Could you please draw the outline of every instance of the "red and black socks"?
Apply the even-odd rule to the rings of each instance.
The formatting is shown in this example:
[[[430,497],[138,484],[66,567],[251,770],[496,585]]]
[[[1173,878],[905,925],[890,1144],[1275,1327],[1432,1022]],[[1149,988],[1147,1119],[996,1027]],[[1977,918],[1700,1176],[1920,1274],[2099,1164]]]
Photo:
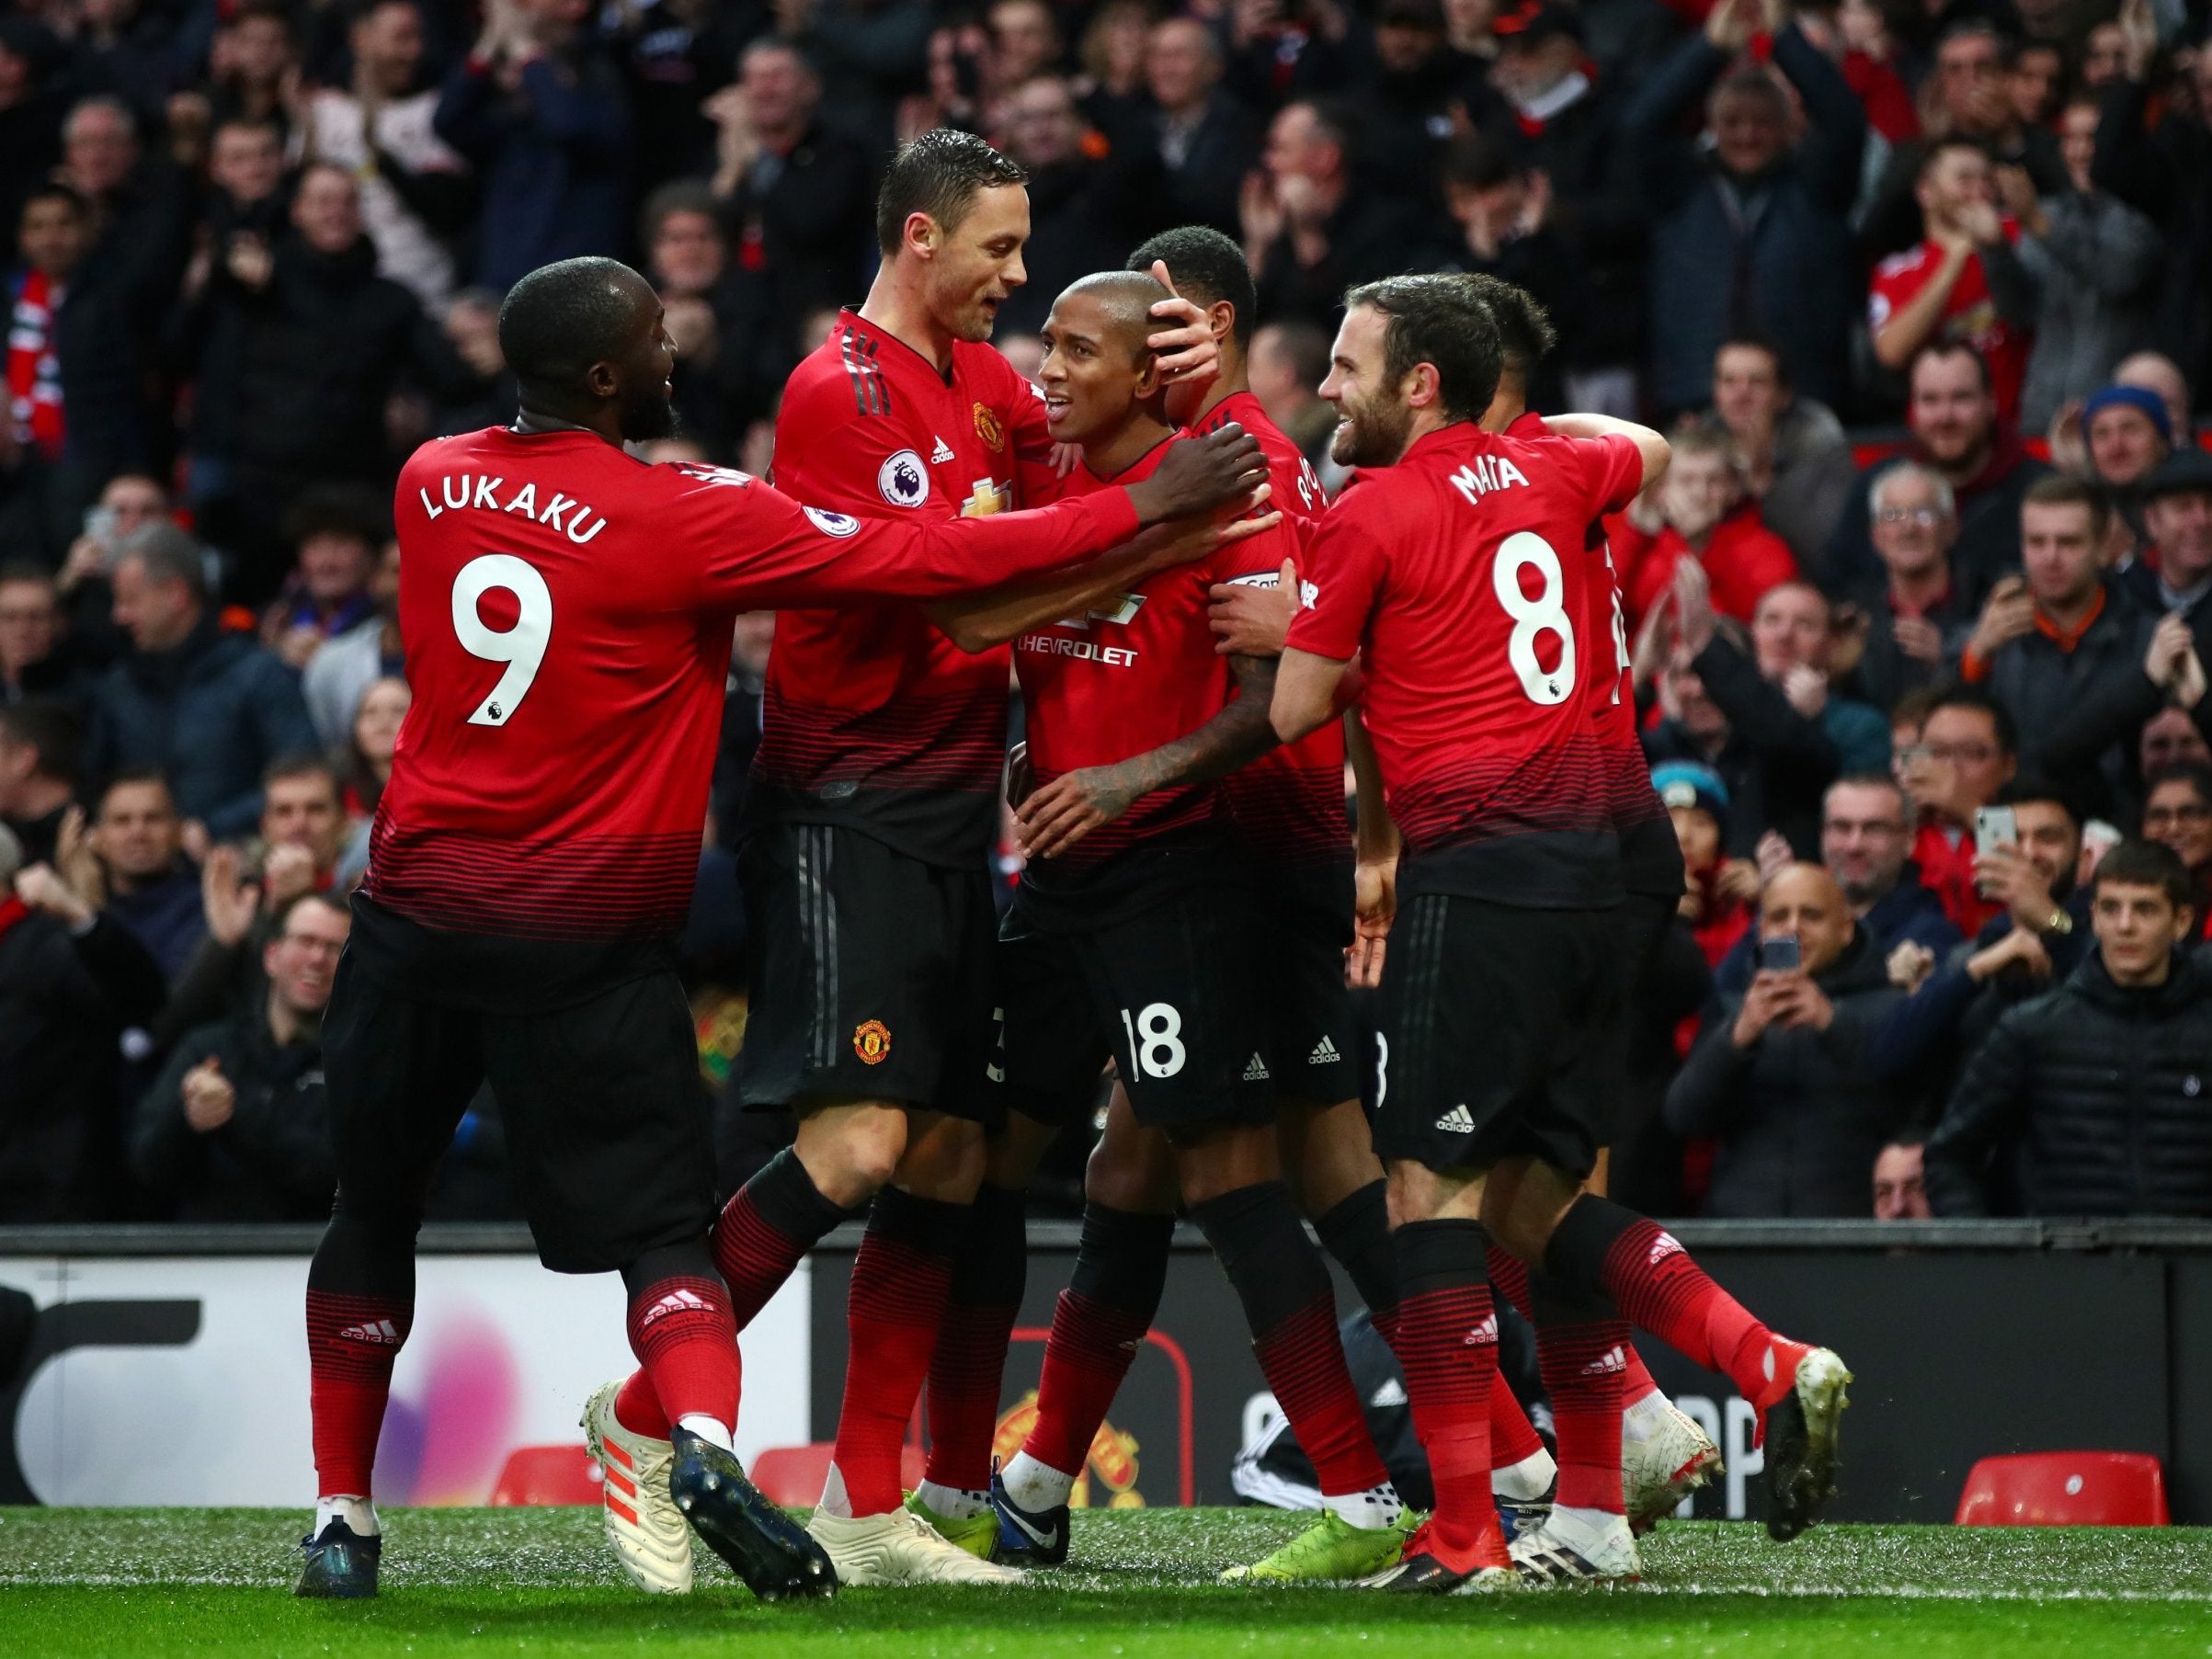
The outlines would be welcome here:
[[[1058,1297],[1043,1367],[1036,1416],[1020,1450],[1001,1472],[1009,1498],[1022,1509],[1039,1513],[1065,1504],[1111,1404],[1157,1313],[1164,1289],[1175,1218],[1120,1210],[1093,1201],[1086,1205],[1077,1262],[1069,1286]]]
[[[1397,1264],[1388,1223],[1385,1180],[1378,1179],[1349,1195],[1315,1220],[1315,1229],[1324,1248],[1343,1267],[1366,1305],[1375,1331],[1394,1347],[1399,1300]]]
[[[1005,1359],[1026,1282],[1025,1199],[1023,1193],[986,1184],[980,1187],[968,1212],[967,1230],[953,1267],[928,1375],[927,1396],[929,1449],[923,1499],[941,1514],[953,1494],[987,1494]]]
[[[341,1199],[310,1267],[305,1300],[305,1324],[311,1372],[312,1439],[321,1499],[344,1496],[360,1499],[356,1531],[372,1530],[372,1472],[395,1360],[411,1329],[415,1301],[414,1235],[419,1218],[408,1217],[380,1225],[365,1221]]]
[[[1417,1437],[1429,1459],[1436,1504],[1426,1528],[1429,1548],[1457,1571],[1508,1564],[1490,1484],[1489,1397],[1497,1380],[1497,1322],[1485,1262],[1485,1233],[1479,1222],[1464,1219],[1403,1222],[1394,1233],[1401,1293],[1397,1347]]]
[[[625,1324],[630,1345],[657,1403],[667,1418],[730,1450],[738,1407],[741,1376],[735,1340],[736,1329],[725,1285],[715,1272],[703,1237],[690,1244],[652,1250],[622,1270],[629,1299]]]
[[[1617,1517],[1624,1511],[1621,1464],[1623,1390],[1630,1328],[1606,1298],[1538,1274],[1533,1278],[1532,1291],[1540,1373],[1552,1406],[1557,1446],[1556,1506]]]
[[[831,1514],[859,1517],[890,1513],[901,1505],[900,1454],[907,1426],[930,1364],[950,1285],[953,1256],[966,1231],[970,1208],[885,1187],[876,1196],[854,1265],[848,1302],[849,1352],[834,1462],[822,1504]]]

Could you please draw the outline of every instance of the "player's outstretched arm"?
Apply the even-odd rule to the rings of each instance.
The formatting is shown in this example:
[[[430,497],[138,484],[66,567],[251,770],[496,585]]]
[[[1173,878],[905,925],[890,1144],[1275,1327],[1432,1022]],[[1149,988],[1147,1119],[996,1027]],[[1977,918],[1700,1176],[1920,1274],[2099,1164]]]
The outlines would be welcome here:
[[[1140,798],[1157,790],[1211,780],[1250,762],[1277,744],[1268,719],[1276,665],[1269,659],[1237,657],[1230,660],[1239,694],[1198,729],[1184,737],[1121,762],[1063,774],[1015,807],[1022,851],[1030,858],[1051,858],[1078,843],[1089,832],[1118,817]]]
[[[1154,525],[1108,554],[1075,569],[925,607],[931,620],[961,651],[975,653],[1009,642],[1022,633],[1085,612],[1169,568],[1203,559],[1226,546],[1271,529],[1282,522],[1282,513],[1273,510],[1255,518]],[[1270,491],[1262,484],[1252,506],[1262,506]]]
[[[1636,445],[1643,462],[1642,487],[1648,487],[1666,472],[1670,457],[1670,448],[1663,435],[1639,424],[1602,415],[1573,413],[1544,417],[1545,427],[1555,437],[1591,438],[1616,436],[1628,438]]]

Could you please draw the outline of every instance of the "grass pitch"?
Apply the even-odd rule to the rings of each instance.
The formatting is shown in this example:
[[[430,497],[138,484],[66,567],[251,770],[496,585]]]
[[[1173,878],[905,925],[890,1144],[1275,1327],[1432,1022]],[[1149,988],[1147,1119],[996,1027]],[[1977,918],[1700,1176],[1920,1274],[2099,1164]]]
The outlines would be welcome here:
[[[1218,1568],[1257,1557],[1296,1531],[1299,1517],[1254,1509],[1077,1512],[1074,1539],[1078,1565],[1020,1590],[847,1591],[831,1603],[764,1608],[702,1552],[700,1588],[686,1598],[649,1598],[628,1588],[601,1545],[594,1509],[391,1511],[382,1597],[371,1604],[302,1603],[291,1596],[304,1510],[0,1510],[0,1655],[234,1653],[289,1655],[727,1655],[737,1643],[771,1659],[1136,1658],[1159,1654],[1250,1659],[1312,1653],[1417,1659],[1469,1654],[1543,1654],[1548,1659],[1701,1659],[1705,1655],[2212,1654],[2212,1543],[2202,1531],[1831,1527],[1783,1548],[1749,1525],[1670,1523],[1646,1543],[1642,1585],[1435,1601],[1322,1589],[1286,1591],[1214,1585]]]

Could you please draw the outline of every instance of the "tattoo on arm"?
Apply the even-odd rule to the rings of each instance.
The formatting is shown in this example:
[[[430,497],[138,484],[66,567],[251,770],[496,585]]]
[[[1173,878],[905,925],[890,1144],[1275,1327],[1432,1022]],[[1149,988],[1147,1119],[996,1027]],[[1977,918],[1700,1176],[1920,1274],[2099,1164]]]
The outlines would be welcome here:
[[[1113,767],[1135,799],[1159,790],[1214,779],[1252,761],[1279,743],[1268,718],[1276,670],[1275,659],[1237,656],[1229,659],[1239,694],[1200,727],[1185,736],[1118,764]]]

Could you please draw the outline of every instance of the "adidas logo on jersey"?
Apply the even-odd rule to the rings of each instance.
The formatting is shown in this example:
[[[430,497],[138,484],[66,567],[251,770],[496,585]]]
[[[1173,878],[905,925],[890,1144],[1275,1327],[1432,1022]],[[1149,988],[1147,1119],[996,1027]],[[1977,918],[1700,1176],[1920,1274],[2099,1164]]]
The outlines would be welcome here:
[[[1624,1350],[1620,1346],[1616,1346],[1580,1369],[1580,1375],[1593,1377],[1625,1371],[1625,1358]]]
[[[1494,1346],[1498,1340],[1498,1324],[1494,1312],[1469,1332],[1463,1346]]]
[[[1671,1234],[1661,1232],[1654,1241],[1648,1254],[1648,1266],[1655,1266],[1669,1256],[1682,1253],[1683,1248]]]
[[[1324,1035],[1308,1056],[1308,1063],[1314,1065],[1331,1063],[1340,1060],[1341,1055],[1328,1037]]]
[[[1461,1103],[1435,1120],[1434,1128],[1442,1131],[1454,1133],[1472,1133],[1476,1126],[1471,1113],[1465,1104]]]
[[[1260,1055],[1255,1051],[1243,1073],[1242,1077],[1245,1082],[1267,1081],[1271,1079],[1271,1074]]]
[[[704,1312],[711,1311],[711,1304],[696,1293],[688,1290],[678,1289],[665,1295],[645,1311],[640,1321],[641,1327],[649,1325],[665,1315],[690,1311]]]
[[[935,437],[934,447],[930,456],[931,465],[952,462],[955,459],[954,452],[943,438],[940,436]]]
[[[393,1323],[388,1319],[380,1319],[343,1328],[338,1334],[340,1339],[367,1343],[374,1345],[397,1347],[401,1344],[402,1338]]]

